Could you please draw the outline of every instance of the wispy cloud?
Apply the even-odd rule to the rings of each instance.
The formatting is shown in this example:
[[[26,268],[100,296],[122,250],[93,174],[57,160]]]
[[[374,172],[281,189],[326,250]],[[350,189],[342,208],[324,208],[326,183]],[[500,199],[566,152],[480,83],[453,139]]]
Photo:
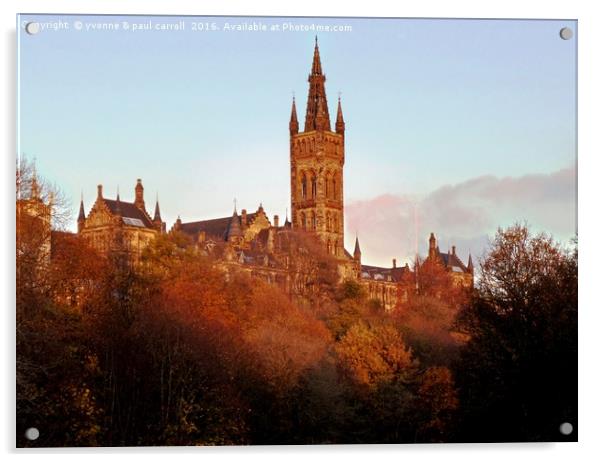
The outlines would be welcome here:
[[[424,253],[429,233],[435,231],[442,251],[447,251],[449,246],[456,245],[461,256],[467,257],[469,250],[476,256],[480,255],[498,226],[506,226],[518,221],[527,221],[534,231],[550,232],[557,240],[566,241],[576,233],[576,176],[574,166],[548,174],[534,174],[517,177],[480,176],[460,183],[444,185],[423,197],[385,194],[368,200],[354,201],[346,205],[346,214],[349,246],[357,231],[360,238],[364,261],[376,264],[389,265],[393,257],[403,260],[411,259],[415,253],[416,237],[419,252]]]

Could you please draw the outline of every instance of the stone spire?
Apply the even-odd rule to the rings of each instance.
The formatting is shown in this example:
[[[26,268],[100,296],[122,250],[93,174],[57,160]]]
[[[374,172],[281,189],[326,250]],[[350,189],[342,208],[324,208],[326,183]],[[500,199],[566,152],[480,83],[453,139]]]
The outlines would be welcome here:
[[[157,195],[155,208],[153,221],[156,222],[161,222],[161,218],[160,211],[158,195]]]
[[[80,205],[78,217],[77,221],[78,233],[82,231],[85,225],[85,213],[83,199],[83,192],[82,192],[80,201]]]
[[[294,135],[298,134],[299,130],[299,125],[297,117],[297,112],[296,107],[295,98],[293,95],[292,105],[291,116],[289,124],[290,135]]]
[[[83,192],[82,192],[80,201],[80,205],[78,217],[78,222],[83,221],[85,221],[85,214],[83,198]]]
[[[471,253],[469,253],[468,263],[467,268],[470,273],[472,273],[474,269]]]
[[[227,232],[226,241],[233,241],[238,239],[242,236],[242,232],[238,215],[235,207]]]
[[[338,99],[338,104],[336,122],[335,127],[336,133],[343,135],[344,135],[345,128],[345,124],[343,116],[341,104],[341,100],[340,95]]]
[[[311,131],[315,130],[330,131],[330,121],[325,89],[325,76],[322,72],[319,50],[316,36],[313,61],[312,66],[311,73],[308,78],[309,85],[309,89],[306,112],[305,127],[304,131]]]
[[[312,75],[322,75],[321,61],[320,58],[317,34],[315,37],[315,44],[313,61],[312,66]]]
[[[356,234],[355,246],[353,256],[355,260],[360,261],[361,261],[361,250],[360,248],[358,236]]]

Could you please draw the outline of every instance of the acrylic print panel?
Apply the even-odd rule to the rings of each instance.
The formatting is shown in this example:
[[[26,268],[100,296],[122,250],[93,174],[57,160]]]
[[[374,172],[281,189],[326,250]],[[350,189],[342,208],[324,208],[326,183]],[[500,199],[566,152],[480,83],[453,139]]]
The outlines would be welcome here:
[[[576,72],[577,24],[575,20],[511,20],[35,15],[18,15],[17,278],[17,447],[577,441]]]

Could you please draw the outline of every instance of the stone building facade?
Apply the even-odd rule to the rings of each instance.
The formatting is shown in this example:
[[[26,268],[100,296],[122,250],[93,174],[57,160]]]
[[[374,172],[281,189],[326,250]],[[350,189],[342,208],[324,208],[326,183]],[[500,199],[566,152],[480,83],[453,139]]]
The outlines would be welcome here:
[[[144,188],[139,178],[134,189],[135,198],[133,202],[122,201],[118,192],[115,199],[104,198],[102,185],[97,186],[97,197],[87,217],[85,213],[83,199],[80,204],[78,219],[78,234],[88,241],[100,254],[122,256],[134,263],[138,261],[143,250],[158,234],[165,232],[166,226],[161,218],[159,204],[157,199],[153,218],[146,210],[144,198]]]
[[[310,73],[308,78],[309,88],[303,128],[301,132],[294,96],[289,123],[290,153],[291,220],[287,217],[282,225],[276,214],[271,222],[260,203],[255,212],[249,213],[243,208],[239,214],[236,208],[231,216],[207,220],[184,222],[178,217],[170,232],[183,233],[201,254],[217,256],[221,266],[227,271],[237,269],[279,285],[289,294],[303,292],[303,284],[308,284],[308,274],[292,256],[294,252],[295,232],[316,236],[326,252],[335,260],[340,280],[350,279],[358,281],[365,289],[370,297],[379,301],[385,309],[392,309],[404,296],[400,283],[411,271],[408,265],[398,267],[394,259],[391,267],[380,267],[363,264],[359,240],[356,236],[354,252],[350,254],[344,247],[344,202],[345,124],[340,96],[338,100],[334,129],[331,123],[319,48],[316,40]],[[165,232],[165,223],[161,220],[158,201],[152,219],[145,209],[142,184],[139,179],[135,189],[135,201],[131,203],[121,201],[118,194],[116,200],[105,199],[102,194],[102,186],[98,186],[98,197],[87,218],[81,203],[77,231],[102,252],[125,252],[136,261],[145,246],[159,234]],[[437,260],[450,272],[457,283],[468,287],[472,285],[473,277],[472,258],[465,266],[454,251],[448,254],[440,253],[432,233],[428,258]]]

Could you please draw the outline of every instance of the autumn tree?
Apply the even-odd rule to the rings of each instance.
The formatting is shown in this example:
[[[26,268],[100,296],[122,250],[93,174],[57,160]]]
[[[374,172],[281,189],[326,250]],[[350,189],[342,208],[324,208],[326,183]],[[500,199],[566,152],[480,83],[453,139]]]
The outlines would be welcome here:
[[[417,422],[416,440],[420,442],[446,442],[452,440],[452,435],[456,430],[455,425],[459,404],[458,395],[452,373],[449,368],[441,366],[434,366],[425,370],[420,379],[417,392],[418,410],[417,414],[419,418]]]
[[[461,344],[463,337],[455,331],[455,322],[457,314],[470,297],[470,289],[456,284],[450,273],[440,262],[430,259],[416,263],[417,270],[403,275],[399,290],[406,295],[403,300],[392,313],[392,317],[400,327],[407,340],[423,363],[434,365],[448,364],[454,358],[458,348]]]
[[[461,439],[475,441],[555,441],[563,437],[557,429],[564,421],[576,425],[577,407],[577,250],[563,249],[546,234],[532,235],[525,225],[514,225],[505,230],[499,229],[481,266],[481,276],[474,298],[461,314],[459,326],[470,338],[456,367],[456,372],[464,418]],[[567,438],[576,439],[576,432]]]
[[[79,278],[91,282],[98,276],[92,269],[98,261],[93,253],[76,241],[63,241],[64,234],[56,231],[65,225],[68,210],[67,203],[58,189],[36,174],[34,165],[21,157],[16,170],[16,382],[17,446],[97,445],[101,427],[102,409],[97,401],[92,384],[95,373],[95,358],[85,346],[82,334],[81,318],[77,310],[70,311],[64,310],[66,297],[75,300],[79,293],[80,284],[74,282]],[[23,437],[25,429],[34,426],[41,430],[40,438],[34,444]]]
[[[372,388],[383,382],[401,381],[405,379],[414,365],[411,352],[407,347],[398,331],[390,325],[376,325],[370,326],[364,323],[358,323],[353,326],[336,346],[336,350],[339,360],[339,364],[344,375],[359,385]]]

